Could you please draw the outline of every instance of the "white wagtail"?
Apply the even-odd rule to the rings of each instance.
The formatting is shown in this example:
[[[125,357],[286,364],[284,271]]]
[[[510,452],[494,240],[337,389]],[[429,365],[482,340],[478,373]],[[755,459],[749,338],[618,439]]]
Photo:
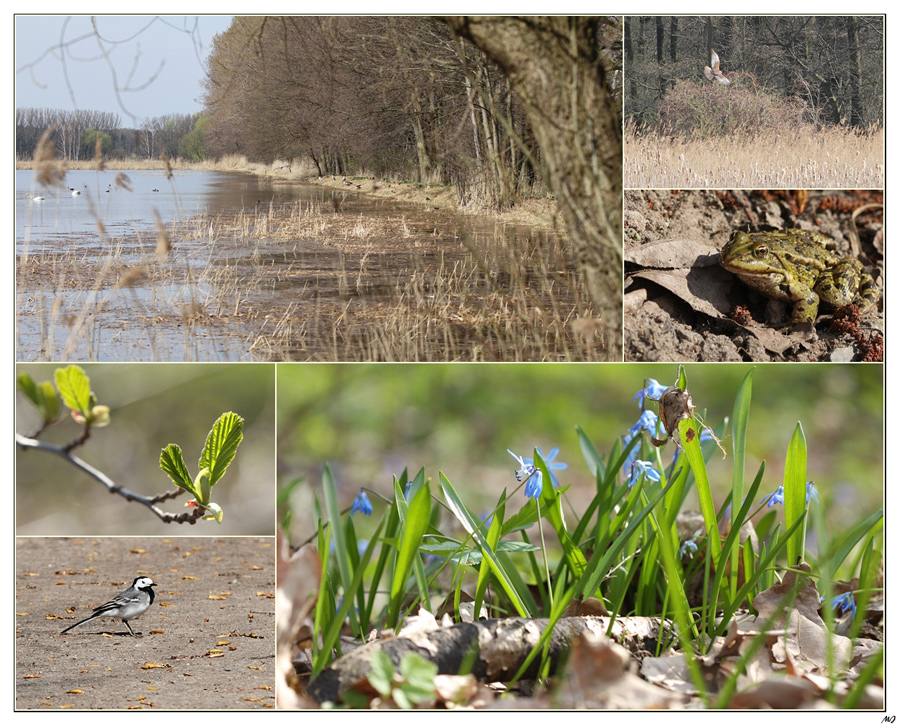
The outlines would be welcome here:
[[[66,628],[60,634],[64,634],[77,626],[92,620],[105,617],[120,618],[128,628],[133,637],[134,633],[128,621],[140,616],[148,609],[154,600],[155,594],[152,588],[156,585],[150,577],[140,576],[135,579],[130,587],[109,601],[95,608],[92,615]]]

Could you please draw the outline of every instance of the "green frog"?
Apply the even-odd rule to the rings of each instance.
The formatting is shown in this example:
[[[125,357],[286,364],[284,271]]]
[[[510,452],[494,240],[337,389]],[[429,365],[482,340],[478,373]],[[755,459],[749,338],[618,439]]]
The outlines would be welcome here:
[[[836,308],[856,301],[861,311],[878,303],[880,293],[871,275],[864,272],[861,262],[855,258],[841,257],[827,249],[833,242],[823,235],[798,229],[789,229],[781,231],[747,233],[738,231],[720,253],[721,266],[734,273],[744,282],[768,297],[793,303],[791,324],[814,323],[821,300]]]

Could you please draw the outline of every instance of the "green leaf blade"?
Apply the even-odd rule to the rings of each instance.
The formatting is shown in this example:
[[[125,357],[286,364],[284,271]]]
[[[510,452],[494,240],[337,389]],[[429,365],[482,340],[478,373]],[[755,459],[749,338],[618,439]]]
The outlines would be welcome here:
[[[78,366],[72,365],[65,368],[56,370],[54,376],[57,388],[66,406],[75,411],[87,416],[92,406],[89,379],[85,372]]]
[[[418,550],[429,523],[431,508],[431,496],[428,484],[424,482],[410,502],[403,525],[397,556],[397,561],[392,581],[391,589],[389,614],[387,623],[389,627],[395,627],[398,622],[405,584],[413,565],[414,558],[418,556]]]
[[[237,449],[243,438],[242,428],[245,420],[234,412],[228,412],[221,415],[216,421],[208,435],[199,463],[199,469],[209,468],[209,483],[210,487],[216,484],[222,477],[235,456]]]
[[[496,554],[488,544],[484,535],[481,530],[481,523],[476,521],[461,500],[458,494],[444,474],[440,473],[441,486],[447,504],[457,519],[474,539],[490,562],[491,567],[500,585],[520,616],[525,617],[533,617],[528,611]]]
[[[180,447],[175,444],[170,444],[161,451],[159,463],[162,470],[167,473],[175,485],[189,492],[199,501],[199,494],[196,490],[185,463]]]
[[[784,479],[784,500],[785,522],[786,526],[790,527],[805,516],[806,504],[807,445],[802,425],[798,422],[788,446],[785,462]],[[803,555],[803,547],[804,527],[794,531],[787,544],[787,554],[789,567],[796,566]]]

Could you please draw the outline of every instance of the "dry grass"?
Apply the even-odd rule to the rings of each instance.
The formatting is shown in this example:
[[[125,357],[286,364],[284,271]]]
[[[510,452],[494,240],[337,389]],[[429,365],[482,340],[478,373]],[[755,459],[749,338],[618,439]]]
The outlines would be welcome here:
[[[874,128],[862,133],[845,129],[782,128],[763,137],[753,136],[693,140],[649,132],[640,132],[629,123],[626,127],[624,178],[626,188],[708,188],[741,189],[853,188],[857,189],[882,188],[884,184],[884,131]]]
[[[107,234],[98,218],[97,231],[66,244],[41,244],[29,255],[19,255],[17,274],[19,328],[26,319],[32,334],[19,359],[126,360],[186,360],[483,361],[594,361],[606,359],[605,325],[592,314],[583,285],[574,273],[568,244],[558,235],[521,231],[504,222],[376,204],[373,214],[347,214],[330,201],[260,206],[235,213],[194,218],[115,238]]]
[[[253,267],[252,271],[226,267],[204,281],[217,289],[217,297],[238,295],[249,287],[279,289],[279,299],[291,303],[268,302],[267,327],[250,346],[255,354],[283,360],[400,361],[493,360],[604,360],[605,350],[604,328],[583,303],[588,297],[572,271],[565,242],[542,235],[525,243],[508,241],[505,230],[498,227],[483,235],[454,232],[446,220],[425,225],[402,214],[379,217],[345,215],[314,203],[301,203],[188,222],[175,232],[180,238],[208,238],[220,249],[253,247],[254,253],[245,257]],[[312,239],[317,249],[330,249],[340,262],[326,270],[310,270],[303,260]],[[278,262],[254,245],[276,246]]]

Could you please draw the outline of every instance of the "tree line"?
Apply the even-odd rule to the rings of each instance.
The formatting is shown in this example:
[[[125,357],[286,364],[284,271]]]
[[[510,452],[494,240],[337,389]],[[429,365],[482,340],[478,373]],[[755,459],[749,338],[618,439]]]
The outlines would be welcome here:
[[[147,119],[137,129],[122,127],[118,114],[87,110],[68,110],[37,108],[16,108],[16,157],[30,160],[43,133],[52,128],[52,139],[60,158],[75,161],[93,158],[99,141],[102,154],[108,158],[183,158],[199,162],[207,157],[203,142],[203,130],[206,120],[202,113],[191,114],[170,114]]]
[[[513,90],[507,73],[489,55],[455,31],[445,19],[430,17],[341,17],[240,17],[213,41],[206,80],[205,106],[209,117],[205,147],[211,155],[242,154],[254,160],[303,159],[321,176],[358,173],[455,184],[464,203],[474,196],[492,206],[504,207],[523,191],[542,190],[541,151],[519,95]],[[612,18],[599,24],[593,40],[602,49],[611,80],[621,52],[619,20]]]
[[[682,17],[626,17],[624,34],[626,75],[626,117],[638,126],[654,126],[660,122],[660,104],[679,83],[707,84],[702,68],[710,64],[710,49],[714,49],[721,60],[721,70],[734,81],[729,90],[742,87],[803,109],[806,122],[818,126],[866,127],[883,123],[884,95],[884,18],[880,16],[738,16]]]

